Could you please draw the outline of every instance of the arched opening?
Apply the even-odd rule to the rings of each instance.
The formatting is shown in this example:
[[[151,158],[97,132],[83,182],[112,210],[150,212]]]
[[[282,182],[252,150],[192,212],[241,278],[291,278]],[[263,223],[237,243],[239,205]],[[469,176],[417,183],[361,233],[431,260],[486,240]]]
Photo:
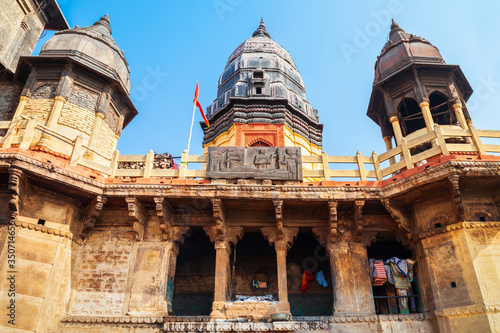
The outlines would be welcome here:
[[[175,275],[174,289],[174,293],[172,302],[173,314],[179,316],[210,315],[214,296],[215,257],[216,253],[213,245],[206,234],[201,230],[194,230],[193,234],[180,246]]]
[[[260,232],[246,232],[243,237],[235,246],[233,252],[231,259],[231,278],[230,299],[233,301],[252,302],[265,301],[278,301],[277,265],[276,252]]]
[[[313,236],[311,232],[301,232],[293,244],[287,255],[287,278],[288,296],[291,312],[293,316],[315,316],[332,315],[333,311],[333,292],[331,272],[329,259],[325,249],[321,246]],[[304,279],[304,271],[311,272],[310,276],[307,272]],[[307,289],[303,284],[309,278],[307,282]]]
[[[451,107],[450,106],[448,97],[442,93],[437,91],[435,91],[429,95],[429,101],[431,113],[433,117],[434,122],[440,125],[453,125],[457,123],[455,115]]]
[[[376,242],[367,248],[374,299],[375,306],[377,314],[403,314],[421,312],[423,311],[419,296],[421,295],[418,284],[418,277],[413,264],[407,259],[414,260],[412,252],[393,237],[377,237]],[[396,267],[400,267],[404,271],[406,268],[406,276]],[[392,258],[397,258],[391,262],[387,262]],[[396,273],[392,273],[397,269]]]
[[[251,147],[270,147],[270,145],[268,143],[261,140],[257,140],[257,141],[251,144]]]
[[[422,112],[417,102],[412,98],[403,98],[398,107],[398,112],[400,116],[401,120],[401,125],[404,136],[426,127]]]

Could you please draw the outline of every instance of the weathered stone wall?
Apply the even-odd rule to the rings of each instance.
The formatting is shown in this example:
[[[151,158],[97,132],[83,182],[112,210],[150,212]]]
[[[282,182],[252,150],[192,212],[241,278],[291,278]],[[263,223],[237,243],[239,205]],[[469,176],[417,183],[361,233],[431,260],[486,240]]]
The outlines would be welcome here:
[[[0,22],[3,22],[0,26],[0,62],[4,64],[11,72],[15,71],[18,61],[20,56],[27,56],[31,54],[45,25],[45,21],[36,12],[36,4],[32,1],[18,1],[0,0]]]
[[[0,74],[0,121],[11,121],[19,102],[19,98],[22,90],[22,85],[18,82],[13,81],[6,77]]]
[[[20,330],[44,332],[55,327],[65,311],[71,290],[70,281],[72,245],[71,240],[61,235],[51,234],[41,227],[33,224],[23,223],[24,227],[17,227],[17,235],[15,243],[16,251],[15,295],[16,305],[16,328]],[[8,279],[12,274],[7,272],[7,265],[3,265],[0,274],[0,306],[5,310],[10,299],[8,295],[10,284]],[[0,259],[2,263],[7,263],[8,246],[7,241],[7,229],[5,225],[0,232]],[[6,322],[11,318],[4,315],[0,317],[0,325],[7,329],[13,327]]]
[[[127,283],[131,259],[133,240],[133,235],[129,233],[118,233],[115,231],[107,230],[105,231],[96,231],[92,233],[82,246],[82,257],[75,290],[73,293],[69,313],[76,315],[119,315],[124,314],[125,306],[124,307],[127,290]]]

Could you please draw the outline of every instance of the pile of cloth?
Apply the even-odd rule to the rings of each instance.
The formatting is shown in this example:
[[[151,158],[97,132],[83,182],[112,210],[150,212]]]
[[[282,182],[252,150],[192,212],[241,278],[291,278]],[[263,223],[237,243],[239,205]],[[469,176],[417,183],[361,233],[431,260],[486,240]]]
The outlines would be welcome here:
[[[371,259],[369,259],[369,264],[370,274],[373,286],[381,286],[385,283],[387,279],[387,275],[385,269],[383,260]]]

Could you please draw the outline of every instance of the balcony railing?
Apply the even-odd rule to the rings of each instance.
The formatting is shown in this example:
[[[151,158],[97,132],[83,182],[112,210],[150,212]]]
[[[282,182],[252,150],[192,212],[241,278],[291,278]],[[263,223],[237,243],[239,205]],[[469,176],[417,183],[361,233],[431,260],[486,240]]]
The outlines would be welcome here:
[[[468,129],[463,129],[456,126],[443,126],[435,125],[434,130],[422,134],[408,140],[403,138],[399,146],[379,155],[375,151],[369,156],[364,156],[358,151],[355,156],[331,156],[324,153],[318,156],[302,156],[302,163],[304,167],[303,174],[304,179],[320,179],[328,180],[342,178],[357,181],[375,180],[380,181],[405,169],[412,169],[418,164],[432,157],[440,155],[447,156],[453,153],[473,153],[481,155],[489,153],[500,153],[500,144],[483,144],[480,138],[500,138],[500,130],[477,130],[471,124]],[[25,121],[0,122],[0,129],[8,129],[12,137],[8,146],[16,146],[27,149],[33,144],[34,132],[38,130],[71,146],[70,165],[80,165],[93,169],[111,177],[130,178],[204,178],[207,160],[207,155],[188,155],[185,150],[181,157],[179,169],[155,167],[154,152],[150,151],[145,155],[120,155],[116,149],[108,166],[85,158],[84,153],[88,151],[107,159],[102,154],[83,144],[82,136],[72,139],[40,124],[34,119],[28,119],[24,117]],[[137,164],[137,168],[123,168],[119,166],[125,163]],[[187,168],[193,164],[202,164],[201,168],[195,169]],[[4,137],[0,143],[4,145],[8,141]]]

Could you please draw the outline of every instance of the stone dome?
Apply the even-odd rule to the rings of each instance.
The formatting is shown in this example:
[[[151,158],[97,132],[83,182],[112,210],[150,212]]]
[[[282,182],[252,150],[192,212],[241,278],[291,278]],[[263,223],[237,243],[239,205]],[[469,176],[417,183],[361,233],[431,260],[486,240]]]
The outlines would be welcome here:
[[[290,54],[281,46],[271,39],[270,35],[266,30],[263,20],[250,38],[243,42],[230,56],[226,66],[219,79],[217,98],[207,109],[207,117],[212,117],[227,105],[230,97],[243,98],[276,99],[288,100],[290,105],[313,120],[318,121],[317,111],[313,109],[307,101],[304,82]],[[257,85],[262,86],[262,94],[256,94],[254,90]]]
[[[375,77],[374,82],[376,83],[383,80],[403,68],[411,64],[446,64],[437,48],[424,38],[407,33],[396,23],[392,21],[391,29],[389,39],[383,48],[375,64]]]
[[[112,36],[112,32],[108,15],[106,14],[98,21],[92,25],[81,28],[77,26],[73,29],[69,29],[58,32],[44,44],[39,55],[55,57],[59,56],[75,58],[80,62],[91,68],[120,82],[126,91],[130,93],[130,84],[129,69],[127,61]]]

